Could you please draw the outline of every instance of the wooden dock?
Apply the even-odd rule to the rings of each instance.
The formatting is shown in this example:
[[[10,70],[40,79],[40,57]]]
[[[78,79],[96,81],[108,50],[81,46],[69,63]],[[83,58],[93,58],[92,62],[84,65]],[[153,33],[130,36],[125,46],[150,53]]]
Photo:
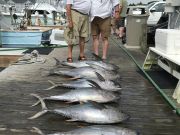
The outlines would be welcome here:
[[[91,125],[83,122],[68,122],[64,120],[68,119],[54,114],[48,114],[34,120],[26,119],[41,110],[41,106],[31,107],[31,105],[37,101],[34,97],[30,96],[31,93],[36,93],[42,96],[55,95],[64,91],[62,88],[49,91],[42,91],[52,85],[48,83],[48,79],[57,82],[62,82],[65,78],[56,76],[47,76],[47,71],[55,67],[55,62],[53,56],[61,60],[66,60],[67,52],[67,48],[56,48],[47,55],[40,56],[46,59],[46,63],[38,63],[19,65],[11,65],[2,71],[0,73],[0,135],[38,135],[30,131],[34,127],[40,128],[43,132],[48,133],[67,131],[81,127]],[[134,63],[114,42],[114,39],[120,46],[121,44],[118,40],[111,37],[110,42],[110,46],[108,58],[108,61],[117,65],[120,67],[119,73],[122,77],[120,82],[123,88],[120,100],[117,104],[123,111],[131,116],[131,117],[128,121],[115,125],[137,130],[143,135],[180,135],[180,117],[174,113],[172,109],[156,90],[153,86],[143,75]],[[146,56],[139,50],[129,50],[129,51],[141,66]],[[69,105],[62,102],[47,102],[48,108],[52,108]],[[93,58],[91,54],[92,50],[91,41],[86,44],[86,55],[89,59]],[[79,49],[77,45],[73,50],[74,60],[77,60],[79,53]]]

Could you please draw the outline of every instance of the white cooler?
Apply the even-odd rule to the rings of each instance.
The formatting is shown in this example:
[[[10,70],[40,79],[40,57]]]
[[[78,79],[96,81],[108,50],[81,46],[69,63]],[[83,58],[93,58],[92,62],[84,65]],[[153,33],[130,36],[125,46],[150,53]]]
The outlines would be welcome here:
[[[180,53],[180,30],[174,29],[158,29],[156,30],[155,41],[155,48],[160,51],[167,54],[172,55],[179,55]]]

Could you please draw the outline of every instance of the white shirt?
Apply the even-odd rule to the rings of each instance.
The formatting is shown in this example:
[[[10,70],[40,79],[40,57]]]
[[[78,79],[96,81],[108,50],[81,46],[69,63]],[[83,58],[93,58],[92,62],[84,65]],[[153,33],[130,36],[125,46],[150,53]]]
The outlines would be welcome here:
[[[91,21],[93,20],[95,16],[97,16],[103,18],[103,19],[107,17],[110,17],[112,13],[112,8],[119,4],[119,0],[91,0],[92,4],[90,13],[91,17]]]
[[[89,14],[90,12],[91,4],[91,0],[67,0],[66,4],[72,4],[72,9],[74,9],[80,12],[85,14]]]

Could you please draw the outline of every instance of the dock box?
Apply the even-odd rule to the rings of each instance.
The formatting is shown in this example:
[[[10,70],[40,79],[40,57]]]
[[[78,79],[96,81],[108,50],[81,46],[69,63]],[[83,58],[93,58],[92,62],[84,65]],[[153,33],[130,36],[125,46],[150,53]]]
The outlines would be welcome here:
[[[155,41],[155,48],[160,51],[169,55],[180,55],[180,30],[172,29],[158,29],[156,30]]]

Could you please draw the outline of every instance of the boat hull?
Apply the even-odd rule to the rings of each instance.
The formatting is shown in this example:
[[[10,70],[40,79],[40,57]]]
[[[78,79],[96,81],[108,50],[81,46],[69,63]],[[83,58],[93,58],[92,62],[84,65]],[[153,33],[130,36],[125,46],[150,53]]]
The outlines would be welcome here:
[[[50,41],[49,38],[51,34],[51,31],[53,30],[46,30],[42,31],[38,30],[30,31],[26,30],[28,31],[1,31],[1,37],[2,47],[6,48],[23,47],[23,48],[36,47],[40,46],[42,44],[48,43]]]

